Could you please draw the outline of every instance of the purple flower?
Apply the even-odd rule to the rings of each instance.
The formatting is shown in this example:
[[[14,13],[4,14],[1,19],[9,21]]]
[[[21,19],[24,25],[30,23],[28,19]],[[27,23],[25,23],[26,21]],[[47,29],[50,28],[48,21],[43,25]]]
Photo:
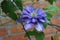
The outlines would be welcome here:
[[[36,30],[40,32],[44,29],[43,22],[48,22],[47,18],[46,20],[46,15],[44,11],[45,10],[39,9],[41,8],[34,9],[33,6],[29,5],[31,6],[26,6],[24,10],[23,8],[22,15],[22,21],[25,22],[24,28],[27,30],[33,26],[34,25]]]

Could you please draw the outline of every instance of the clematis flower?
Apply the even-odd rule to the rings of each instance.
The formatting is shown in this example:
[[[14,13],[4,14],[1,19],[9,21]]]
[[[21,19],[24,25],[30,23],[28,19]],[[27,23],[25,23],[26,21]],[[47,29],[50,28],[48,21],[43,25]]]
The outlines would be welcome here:
[[[22,15],[22,21],[25,22],[24,28],[27,30],[33,26],[34,25],[36,30],[40,32],[44,29],[43,22],[48,22],[47,17],[46,19],[46,15],[44,11],[45,10],[39,9],[41,8],[34,9],[33,6],[29,5],[31,6],[26,6],[24,10],[23,8]]]

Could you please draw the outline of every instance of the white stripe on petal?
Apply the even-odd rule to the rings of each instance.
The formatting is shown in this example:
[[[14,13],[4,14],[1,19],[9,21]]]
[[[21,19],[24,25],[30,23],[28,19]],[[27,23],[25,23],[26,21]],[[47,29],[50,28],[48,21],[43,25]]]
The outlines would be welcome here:
[[[42,23],[38,23],[35,25],[35,29],[40,32],[44,29],[44,28]]]
[[[32,24],[25,24],[24,26],[25,30],[27,30],[32,27]]]

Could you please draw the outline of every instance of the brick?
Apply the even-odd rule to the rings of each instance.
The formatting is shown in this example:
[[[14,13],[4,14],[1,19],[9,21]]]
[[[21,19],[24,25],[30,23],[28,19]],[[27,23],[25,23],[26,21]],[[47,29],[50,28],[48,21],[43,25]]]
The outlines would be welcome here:
[[[34,4],[33,6],[34,8],[38,8],[40,4]]]
[[[60,7],[60,1],[58,1],[54,4],[59,7]]]
[[[21,33],[23,34],[19,34],[15,37],[17,37],[17,40],[27,40],[29,38],[25,37],[25,34]]]
[[[11,36],[10,35],[9,40],[16,40],[16,36]]]
[[[23,32],[24,32],[23,27],[22,25],[17,25],[19,26],[12,27],[11,30],[12,33]]]
[[[46,29],[45,29],[42,31],[46,34],[50,34],[54,32],[54,29],[50,26],[48,25]]]
[[[58,23],[60,26],[60,20],[59,18]]]
[[[9,40],[9,37],[5,37],[1,40]]]
[[[58,24],[58,19],[56,18],[51,18],[52,25],[53,24]]]
[[[52,40],[52,37],[50,36],[46,37],[45,36],[44,40]]]
[[[23,32],[22,34],[18,34],[9,36],[6,37],[6,36],[1,40],[28,40],[27,36],[26,38],[24,33]]]
[[[38,6],[42,9],[50,4],[41,4]]]
[[[27,1],[22,4],[24,5],[29,5],[33,3],[31,1]]]
[[[4,36],[8,33],[7,32],[6,28],[0,28],[0,36]]]
[[[32,0],[33,3],[35,3],[39,1],[40,0]]]
[[[16,27],[12,26],[11,31],[11,33],[17,33],[18,32]]]
[[[18,32],[24,32],[23,27],[22,25],[19,25],[16,27]]]

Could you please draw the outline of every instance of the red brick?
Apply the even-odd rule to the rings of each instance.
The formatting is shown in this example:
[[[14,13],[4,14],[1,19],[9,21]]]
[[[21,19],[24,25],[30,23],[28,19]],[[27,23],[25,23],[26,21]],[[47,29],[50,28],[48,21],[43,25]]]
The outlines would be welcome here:
[[[60,7],[60,2],[58,0],[56,3],[56,6]]]
[[[59,16],[60,16],[60,10],[57,11]]]
[[[12,33],[17,33],[18,32],[16,27],[12,27],[11,30]]]
[[[13,36],[13,35],[6,37],[5,37],[1,40],[27,40],[29,38],[25,37],[25,34],[23,33],[21,34],[17,34]]]
[[[22,25],[17,25],[19,26],[13,27],[11,28],[11,32],[14,33],[20,32],[24,32],[23,27]]]
[[[21,25],[19,25],[16,27],[18,32],[23,32],[24,30],[23,31],[23,26]]]
[[[58,24],[58,19],[54,18],[51,18],[52,25],[53,24]]]
[[[54,29],[50,26],[47,27],[47,28],[42,31],[46,34],[50,34],[54,32]]]
[[[9,37],[5,37],[1,40],[9,40]]]
[[[9,40],[16,40],[16,36],[11,36],[10,35]]]
[[[45,37],[44,40],[53,40],[51,38],[53,37],[49,36],[47,37]]]
[[[8,33],[7,32],[6,28],[0,28],[0,36],[4,36]]]
[[[38,8],[40,4],[34,4],[33,6],[34,8]]]
[[[45,7],[49,5],[50,4],[40,4],[39,7],[43,9]]]
[[[28,5],[29,3],[29,5],[33,3],[31,1],[27,1],[22,4],[24,5]]]
[[[27,40],[27,37],[25,37],[25,34],[19,34],[15,37],[17,37],[17,40]]]

